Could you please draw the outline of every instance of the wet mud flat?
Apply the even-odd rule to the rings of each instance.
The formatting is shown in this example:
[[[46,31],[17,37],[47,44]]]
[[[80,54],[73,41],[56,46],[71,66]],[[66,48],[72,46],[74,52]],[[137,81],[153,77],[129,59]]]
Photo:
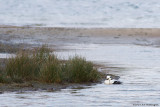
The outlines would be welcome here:
[[[79,89],[83,88],[85,86],[89,86],[97,84],[98,83],[80,83],[82,84],[74,83],[70,83],[56,84],[48,83],[32,82],[26,82],[22,83],[18,83],[4,84],[0,83],[0,94],[2,94],[8,92],[18,92],[33,91],[42,91],[51,92],[60,91],[62,89],[75,89],[73,88]]]

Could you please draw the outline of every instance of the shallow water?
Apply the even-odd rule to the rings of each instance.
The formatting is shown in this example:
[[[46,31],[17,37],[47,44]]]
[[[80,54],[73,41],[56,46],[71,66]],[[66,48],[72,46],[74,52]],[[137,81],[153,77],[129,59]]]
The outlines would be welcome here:
[[[0,53],[0,58],[9,58],[16,55],[13,54],[5,53],[4,53]]]
[[[23,25],[42,26],[65,27],[116,27],[114,28],[120,27],[124,28],[122,27],[129,28],[127,27],[140,28],[151,28],[160,27],[160,11],[159,13],[160,7],[160,1],[158,0],[33,0],[0,0],[0,20],[1,20],[0,24],[9,25]]]
[[[159,77],[160,69],[159,65],[160,61],[159,59],[160,55],[160,48],[156,47],[132,45],[112,44],[72,44],[67,46],[61,47],[64,48],[71,49],[69,50],[56,52],[62,58],[68,58],[68,55],[73,55],[77,54],[83,56],[85,56],[87,60],[93,61],[96,63],[104,64],[102,65],[112,67],[109,72],[108,69],[109,68],[103,69],[106,73],[110,73],[121,76],[122,85],[114,85],[96,84],[98,85],[80,87],[76,89],[62,89],[61,91],[51,92],[40,91],[19,93],[17,92],[7,92],[3,94],[0,94],[0,106],[14,106],[18,107],[23,106],[49,106],[47,107],[56,106],[66,106],[70,107],[79,106],[108,106],[118,107],[121,106],[126,107],[130,107],[134,104],[158,104],[160,107],[160,75]],[[113,67],[118,67],[116,69]]]

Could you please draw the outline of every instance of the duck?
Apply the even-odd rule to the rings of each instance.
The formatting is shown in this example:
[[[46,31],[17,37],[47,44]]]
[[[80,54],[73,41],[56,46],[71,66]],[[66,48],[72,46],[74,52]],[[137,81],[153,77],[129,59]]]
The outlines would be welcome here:
[[[104,84],[110,85],[111,84],[121,84],[123,83],[117,80],[112,79],[111,76],[107,75],[109,76],[106,76],[106,81],[105,79]],[[118,77],[118,79],[119,79],[119,78]]]

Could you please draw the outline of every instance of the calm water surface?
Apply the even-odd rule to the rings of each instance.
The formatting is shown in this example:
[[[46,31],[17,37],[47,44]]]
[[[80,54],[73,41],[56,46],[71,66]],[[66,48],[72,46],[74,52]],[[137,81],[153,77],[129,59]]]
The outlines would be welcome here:
[[[23,106],[49,106],[47,107],[56,106],[64,106],[73,107],[78,106],[76,107],[83,106],[105,106],[103,107],[110,106],[117,107],[121,106],[126,107],[130,107],[134,104],[160,104],[160,75],[159,77],[160,71],[160,65],[159,67],[160,59],[159,61],[160,55],[160,48],[156,47],[146,46],[131,45],[109,44],[82,44],[72,45],[65,46],[62,48],[72,49],[69,51],[61,51],[56,53],[62,57],[59,58],[68,58],[68,54],[72,56],[76,54],[83,56],[85,56],[87,60],[93,61],[96,63],[104,64],[102,65],[107,66],[113,67],[112,71],[107,69],[103,69],[103,71],[121,76],[122,85],[114,85],[96,84],[98,85],[80,87],[76,89],[62,89],[61,91],[53,92],[38,91],[34,92],[26,92],[22,93],[14,92],[7,92],[3,94],[0,94],[0,106],[14,106],[18,107]],[[115,70],[114,67],[119,67]]]
[[[151,28],[160,27],[160,1],[158,0],[0,0],[0,25],[21,25],[42,26],[65,27],[111,27],[118,28],[116,27],[125,28],[131,27],[136,28]]]

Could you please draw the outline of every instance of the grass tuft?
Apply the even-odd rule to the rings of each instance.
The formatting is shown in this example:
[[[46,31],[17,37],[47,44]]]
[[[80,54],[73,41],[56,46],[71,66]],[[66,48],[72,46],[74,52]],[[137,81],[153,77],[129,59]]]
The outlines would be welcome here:
[[[11,77],[12,80],[16,82],[21,81],[35,80],[39,78],[39,75],[40,69],[43,63],[45,63],[47,59],[49,56],[49,48],[45,47],[47,46],[43,46],[40,48],[35,48],[33,52],[27,51],[20,51],[16,56],[16,57],[9,58],[8,63],[6,65],[6,69],[7,75]]]
[[[62,82],[61,75],[62,74],[61,71],[61,66],[59,61],[53,54],[52,56],[50,55],[45,64],[42,65],[40,72],[40,77],[42,81],[42,82],[53,83],[58,83]]]
[[[6,64],[5,68],[2,74],[2,71],[0,71],[0,82],[7,82],[5,81],[10,80],[13,82],[17,82],[19,83],[27,81],[39,81],[47,83],[65,83],[63,82],[72,83],[76,83],[93,82],[97,82],[102,76],[100,72],[99,73],[95,67],[94,67],[92,62],[88,62],[85,58],[77,56],[68,59],[70,60],[63,62],[58,59],[56,55],[52,54],[50,54],[51,50],[46,46],[42,46],[41,48],[37,48],[32,51],[22,51],[17,54],[16,57],[9,58]]]
[[[1,66],[0,69],[0,83],[10,83],[11,81],[10,77],[8,76],[7,75],[3,70]]]
[[[67,77],[67,80],[70,82],[76,83],[87,82],[95,82],[99,80],[101,76],[100,73],[101,72],[98,72],[96,68],[93,67],[93,63],[89,62],[87,62],[85,58],[77,56],[74,57],[69,59],[69,61],[65,64],[64,71]]]
[[[6,65],[6,69],[7,75],[11,77],[12,80],[13,78],[13,81],[17,81],[30,80],[34,78],[34,72],[36,68],[36,63],[33,58],[28,55],[30,54],[27,54],[23,52],[19,54],[15,57],[13,57],[9,59],[7,64]]]

